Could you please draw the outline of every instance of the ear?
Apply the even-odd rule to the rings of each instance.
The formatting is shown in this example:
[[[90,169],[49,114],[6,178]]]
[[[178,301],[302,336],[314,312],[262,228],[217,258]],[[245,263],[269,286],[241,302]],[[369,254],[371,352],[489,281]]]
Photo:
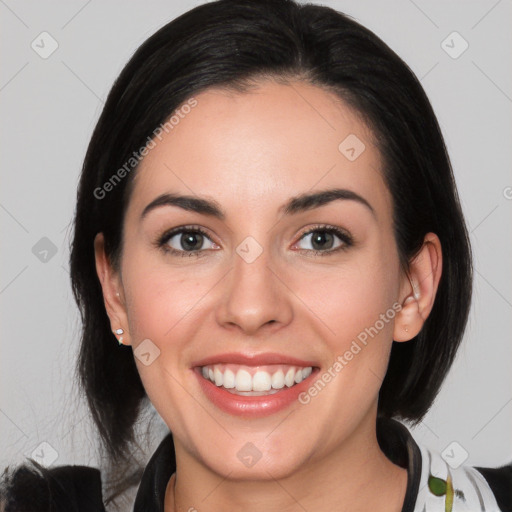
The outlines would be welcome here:
[[[433,233],[428,233],[419,252],[410,263],[409,274],[403,276],[400,292],[400,302],[402,308],[395,317],[394,333],[393,338],[396,342],[408,341],[416,336],[421,330],[433,307],[442,271],[442,250],[439,238]]]
[[[128,325],[124,294],[120,273],[114,270],[108,257],[105,252],[104,238],[103,233],[98,233],[95,238],[94,244],[96,271],[101,284],[106,311],[109,317],[112,331],[119,342],[125,345],[131,345],[131,342],[128,330]],[[120,329],[124,332],[117,334],[116,331]]]

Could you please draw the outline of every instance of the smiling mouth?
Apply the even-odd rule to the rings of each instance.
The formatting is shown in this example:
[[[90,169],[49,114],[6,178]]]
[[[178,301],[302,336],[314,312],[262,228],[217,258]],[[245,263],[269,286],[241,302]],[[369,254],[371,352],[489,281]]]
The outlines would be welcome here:
[[[203,378],[211,382],[217,386],[233,394],[241,396],[261,396],[274,394],[292,387],[300,383],[311,375],[313,367],[303,367],[291,365],[270,365],[251,367],[251,366],[232,364],[214,364],[200,367],[198,369]]]

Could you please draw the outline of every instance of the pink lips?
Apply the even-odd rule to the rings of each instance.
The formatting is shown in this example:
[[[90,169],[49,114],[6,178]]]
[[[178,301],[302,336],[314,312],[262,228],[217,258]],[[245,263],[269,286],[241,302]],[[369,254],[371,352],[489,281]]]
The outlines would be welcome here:
[[[227,353],[208,357],[193,363],[191,367],[200,367],[213,364],[228,363],[252,366],[258,366],[276,364],[292,365],[296,366],[309,367],[307,366],[315,367],[318,363],[312,361],[302,360],[288,356],[276,353],[265,353],[252,355],[248,355],[241,353]]]
[[[233,415],[255,418],[267,416],[279,412],[298,400],[299,394],[307,389],[319,370],[316,362],[299,359],[276,353],[268,353],[253,355],[249,355],[237,353],[227,353],[208,357],[194,363],[192,368],[202,390],[208,399],[216,406],[223,411]],[[217,386],[202,376],[201,371],[202,366],[217,364],[228,363],[251,366],[258,366],[278,364],[307,367],[314,367],[311,375],[300,383],[273,394],[258,396],[243,396],[232,393],[224,388]]]

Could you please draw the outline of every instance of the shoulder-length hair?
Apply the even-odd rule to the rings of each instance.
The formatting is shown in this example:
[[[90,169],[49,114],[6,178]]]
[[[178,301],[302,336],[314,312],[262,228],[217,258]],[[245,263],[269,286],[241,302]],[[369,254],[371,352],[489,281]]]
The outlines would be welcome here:
[[[82,316],[83,327],[77,371],[104,448],[112,461],[127,460],[128,445],[134,440],[134,424],[148,401],[130,349],[119,347],[110,327],[95,266],[93,242],[96,234],[103,231],[107,254],[114,265],[118,265],[122,254],[123,220],[137,166],[126,168],[126,163],[155,136],[155,132],[182,105],[203,90],[216,86],[243,93],[260,79],[272,79],[284,83],[291,80],[302,80],[335,93],[363,117],[374,135],[382,158],[385,181],[393,197],[394,234],[403,271],[421,248],[425,233],[436,232],[442,244],[443,270],[434,306],[420,333],[408,343],[393,343],[388,369],[380,391],[377,414],[418,423],[429,409],[452,363],[464,332],[470,306],[472,279],[471,249],[449,159],[438,123],[423,88],[409,67],[376,35],[347,16],[328,7],[298,3],[292,0],[217,0],[194,8],[162,27],[139,47],[114,83],[90,141],[80,177],[70,261],[73,291]]]

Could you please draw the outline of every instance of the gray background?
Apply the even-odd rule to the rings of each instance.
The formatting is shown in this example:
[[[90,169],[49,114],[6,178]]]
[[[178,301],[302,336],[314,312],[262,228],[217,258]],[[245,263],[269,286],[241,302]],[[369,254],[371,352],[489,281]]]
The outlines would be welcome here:
[[[0,94],[1,124],[1,161],[0,220],[2,232],[0,275],[1,334],[0,399],[0,467],[31,456],[53,464],[97,464],[98,459],[93,447],[94,434],[83,403],[77,401],[72,371],[78,343],[79,321],[69,286],[68,241],[78,175],[90,136],[112,82],[137,47],[159,27],[201,1],[28,1],[0,0],[1,46]],[[496,466],[512,460],[512,387],[511,383],[512,271],[511,209],[512,205],[512,109],[511,34],[512,4],[511,0],[445,1],[333,1],[321,2],[349,14],[375,32],[403,58],[421,80],[437,114],[450,153],[475,256],[474,299],[468,329],[461,351],[433,408],[413,433],[417,440],[441,452],[455,440],[455,457],[469,455],[466,464]],[[44,31],[48,31],[60,46],[45,60],[30,45]],[[166,426],[157,416],[154,438],[147,447],[151,451]],[[458,36],[446,37],[456,30],[470,46],[457,58],[452,58],[465,44]]]

